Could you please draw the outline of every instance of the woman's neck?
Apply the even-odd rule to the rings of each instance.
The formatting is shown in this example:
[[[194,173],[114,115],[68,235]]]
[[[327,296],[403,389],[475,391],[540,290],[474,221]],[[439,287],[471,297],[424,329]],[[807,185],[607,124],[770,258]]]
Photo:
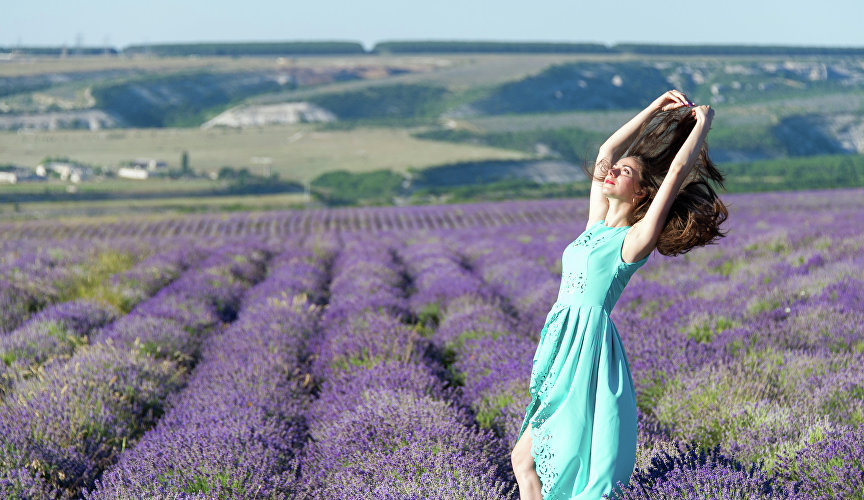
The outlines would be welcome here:
[[[613,227],[621,227],[629,225],[629,218],[634,206],[629,203],[613,198],[609,198],[609,207],[607,211],[604,223],[606,226]]]

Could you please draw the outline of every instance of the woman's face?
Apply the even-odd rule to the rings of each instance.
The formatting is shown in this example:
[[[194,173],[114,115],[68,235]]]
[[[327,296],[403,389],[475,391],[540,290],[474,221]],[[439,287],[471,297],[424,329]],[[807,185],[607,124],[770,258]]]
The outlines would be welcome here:
[[[639,185],[639,181],[641,172],[641,166],[635,158],[629,157],[619,159],[608,171],[604,179],[603,194],[608,198],[613,198],[632,203],[642,191]]]

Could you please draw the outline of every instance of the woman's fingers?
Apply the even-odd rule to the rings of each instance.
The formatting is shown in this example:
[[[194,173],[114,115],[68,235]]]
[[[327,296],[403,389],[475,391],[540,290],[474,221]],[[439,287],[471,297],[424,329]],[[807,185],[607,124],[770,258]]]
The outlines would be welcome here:
[[[673,89],[666,92],[656,99],[653,106],[662,111],[669,111],[683,107],[693,107],[697,105],[688,99],[685,93],[677,89]]]
[[[714,114],[714,110],[708,105],[697,106],[697,107],[693,108],[692,113],[694,117],[698,120],[702,119],[706,119],[710,120]]]
[[[665,93],[663,97],[665,101],[669,101],[661,108],[664,110],[670,110],[685,106],[690,107],[696,105],[690,101],[683,92],[676,89],[674,89]]]
[[[689,105],[689,101],[687,99],[685,94],[679,90],[673,89],[668,92],[673,99],[682,105],[685,106]]]
[[[682,107],[686,105],[683,101],[684,101],[677,91],[670,91],[666,93],[665,98],[666,103],[663,107],[664,112]]]

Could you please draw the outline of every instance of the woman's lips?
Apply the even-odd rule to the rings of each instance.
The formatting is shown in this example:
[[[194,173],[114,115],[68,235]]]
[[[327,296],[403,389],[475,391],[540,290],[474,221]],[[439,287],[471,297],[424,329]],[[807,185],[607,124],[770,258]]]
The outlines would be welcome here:
[[[606,184],[610,184],[615,185],[613,184],[615,183],[610,180],[606,180],[605,182]]]

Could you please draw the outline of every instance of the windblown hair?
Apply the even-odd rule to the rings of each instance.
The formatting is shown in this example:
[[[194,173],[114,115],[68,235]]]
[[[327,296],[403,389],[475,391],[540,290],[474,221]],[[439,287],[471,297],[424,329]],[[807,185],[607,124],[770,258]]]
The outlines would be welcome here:
[[[726,235],[718,228],[728,217],[727,209],[708,181],[712,181],[723,188],[724,175],[719,171],[709,157],[707,144],[703,142],[694,165],[672,204],[657,243],[658,253],[670,256],[686,253],[694,248],[710,244]],[[641,199],[629,216],[627,224],[632,225],[644,217],[671,165],[672,161],[692,131],[696,122],[689,108],[679,108],[674,110],[657,113],[651,121],[643,126],[636,138],[622,157],[632,157],[640,163],[639,185],[641,190],[647,191],[647,195]],[[598,164],[590,176],[602,183],[610,166],[606,164]]]

